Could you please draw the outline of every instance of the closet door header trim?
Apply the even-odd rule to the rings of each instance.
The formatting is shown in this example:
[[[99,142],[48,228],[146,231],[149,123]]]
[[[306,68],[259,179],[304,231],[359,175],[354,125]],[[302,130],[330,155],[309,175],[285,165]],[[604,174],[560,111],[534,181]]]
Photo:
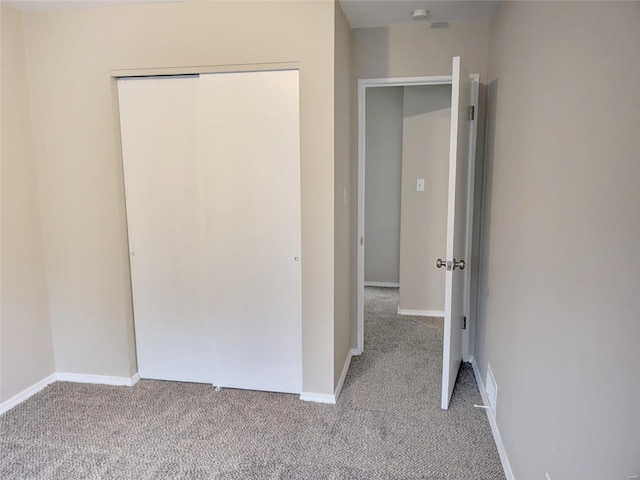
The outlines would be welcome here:
[[[155,67],[131,69],[114,69],[110,70],[110,76],[114,78],[141,77],[166,76],[187,76],[204,74],[221,73],[255,72],[266,71],[300,70],[300,62],[278,62],[276,63],[240,64],[219,65],[197,66],[165,67]]]

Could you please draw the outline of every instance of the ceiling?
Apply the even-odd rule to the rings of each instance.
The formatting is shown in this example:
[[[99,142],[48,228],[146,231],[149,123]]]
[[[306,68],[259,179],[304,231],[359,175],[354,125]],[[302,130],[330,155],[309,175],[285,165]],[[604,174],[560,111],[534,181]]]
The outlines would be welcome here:
[[[437,23],[484,19],[490,18],[496,11],[500,1],[469,0],[465,1],[455,0],[439,0],[435,1],[419,0],[339,0],[352,28],[363,28],[387,26],[392,24],[416,22],[411,16],[414,9],[426,9],[428,13],[427,21]]]
[[[410,17],[414,9],[427,9],[429,13],[427,21],[432,22],[450,22],[490,18],[495,12],[500,1],[470,0],[360,0],[339,0],[352,28],[362,28],[388,26],[394,24],[416,22]],[[199,1],[197,0],[0,0],[0,4],[24,11],[49,10],[57,9],[114,5],[184,1]],[[217,1],[215,0],[198,0],[202,1]]]

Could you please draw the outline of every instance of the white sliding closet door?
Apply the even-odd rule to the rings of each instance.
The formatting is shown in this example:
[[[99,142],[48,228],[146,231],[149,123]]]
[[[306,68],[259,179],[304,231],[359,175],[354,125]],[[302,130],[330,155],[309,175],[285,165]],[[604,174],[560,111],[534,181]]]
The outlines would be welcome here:
[[[300,393],[302,385],[301,316],[301,235],[298,71],[266,71],[259,72],[201,75],[201,152],[208,172],[206,193],[212,268],[208,270],[208,310],[215,319],[214,350],[214,384],[228,387]]]
[[[201,291],[203,287],[203,257],[206,253],[202,240],[202,217],[199,184],[197,145],[197,118],[199,95],[199,77],[160,77],[118,80],[118,85],[125,185],[138,366],[141,378],[205,382],[211,382],[211,326],[202,311]]]
[[[118,81],[130,246],[135,319],[138,361],[140,377],[212,383],[225,387],[298,393],[302,390],[301,313],[301,247],[298,71],[274,71],[215,74],[188,77],[124,79]]]

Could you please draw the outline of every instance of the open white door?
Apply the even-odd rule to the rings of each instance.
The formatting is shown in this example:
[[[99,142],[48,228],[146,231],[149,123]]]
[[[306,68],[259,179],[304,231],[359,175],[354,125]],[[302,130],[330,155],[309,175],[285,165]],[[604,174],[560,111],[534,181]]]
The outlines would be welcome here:
[[[467,221],[467,178],[469,167],[469,148],[471,125],[469,117],[469,108],[471,104],[471,88],[472,80],[462,64],[460,57],[454,57],[453,61],[449,177],[446,252],[446,261],[441,265],[446,267],[445,290],[445,306],[442,393],[441,407],[447,410],[462,359],[462,334],[464,310],[465,280],[463,272],[464,267],[467,237],[466,233]],[[439,260],[438,267],[442,264]]]

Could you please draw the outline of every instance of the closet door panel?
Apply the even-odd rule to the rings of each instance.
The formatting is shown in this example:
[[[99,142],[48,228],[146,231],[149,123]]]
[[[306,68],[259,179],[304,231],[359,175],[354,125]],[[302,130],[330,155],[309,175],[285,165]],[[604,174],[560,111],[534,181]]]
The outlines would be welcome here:
[[[214,326],[213,340],[214,384],[226,387],[300,393],[302,384],[301,321],[301,261],[300,164],[298,71],[272,71],[202,75],[200,86],[200,128],[199,133],[201,170],[208,172],[201,179],[206,196],[208,253],[207,264],[207,314]]]
[[[203,258],[203,217],[197,146],[199,79],[195,77],[149,77],[137,79],[119,79],[118,86],[128,227],[138,367],[141,378],[202,382],[212,383],[210,318],[203,314],[202,290],[204,277]]]

